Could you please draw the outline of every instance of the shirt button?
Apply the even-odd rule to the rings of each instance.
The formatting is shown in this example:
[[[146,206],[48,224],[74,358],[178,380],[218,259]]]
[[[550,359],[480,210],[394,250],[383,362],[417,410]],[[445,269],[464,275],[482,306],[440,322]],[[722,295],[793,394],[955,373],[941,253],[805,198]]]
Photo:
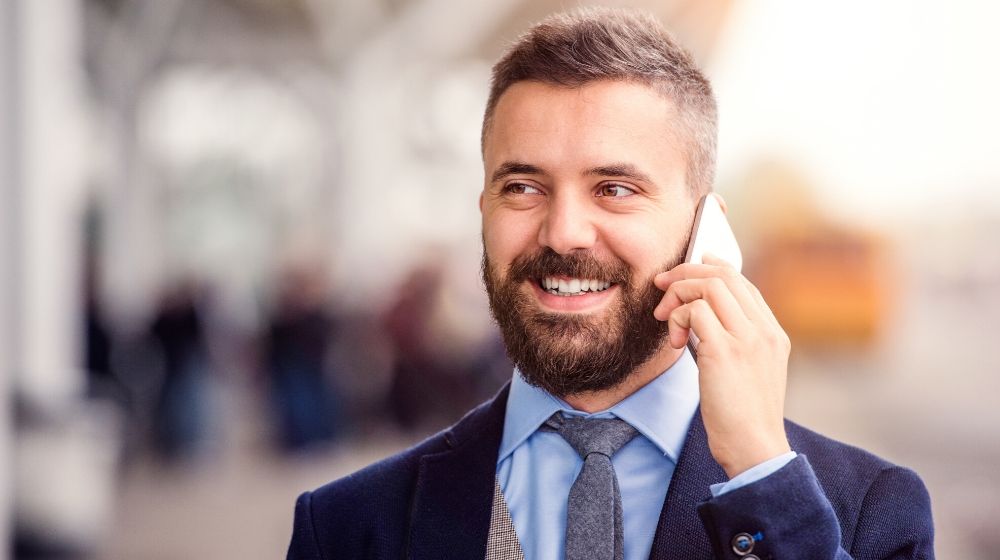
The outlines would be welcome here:
[[[745,560],[755,560],[756,558],[746,557],[745,555],[749,554],[754,548],[754,540],[753,536],[747,533],[739,533],[733,537],[731,542],[732,550],[737,554],[745,557]]]

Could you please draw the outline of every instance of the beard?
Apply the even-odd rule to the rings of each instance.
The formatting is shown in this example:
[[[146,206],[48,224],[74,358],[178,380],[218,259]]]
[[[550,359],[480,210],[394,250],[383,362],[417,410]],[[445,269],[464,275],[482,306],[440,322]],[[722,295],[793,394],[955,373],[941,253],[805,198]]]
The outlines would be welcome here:
[[[667,322],[659,322],[652,313],[665,293],[654,286],[652,277],[636,279],[627,265],[618,258],[603,263],[589,253],[559,254],[547,247],[515,259],[505,277],[501,275],[483,248],[482,275],[487,291],[491,313],[500,328],[509,357],[518,368],[526,382],[559,397],[613,388],[621,384],[660,349],[668,333]],[[619,292],[602,315],[545,312],[524,289],[524,282],[538,282],[546,276],[563,276],[604,280],[618,286]],[[657,271],[667,271],[683,261],[682,252]]]

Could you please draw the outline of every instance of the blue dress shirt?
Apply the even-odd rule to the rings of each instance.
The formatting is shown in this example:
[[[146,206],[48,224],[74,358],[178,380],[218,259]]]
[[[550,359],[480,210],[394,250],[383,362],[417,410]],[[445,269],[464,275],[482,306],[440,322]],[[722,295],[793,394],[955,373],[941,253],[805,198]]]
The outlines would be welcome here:
[[[668,369],[647,385],[607,410],[591,414],[579,412],[563,401],[539,388],[528,385],[515,370],[510,390],[497,466],[497,477],[509,509],[526,560],[564,558],[568,492],[583,465],[583,460],[558,433],[537,430],[553,413],[561,411],[564,415],[600,418],[617,417],[634,426],[640,435],[620,449],[612,459],[622,495],[625,560],[643,560],[648,559],[664,499],[691,421],[699,403],[698,368],[691,354],[686,349],[681,357]],[[796,455],[791,452],[758,465],[723,484],[715,485],[710,489],[713,495],[719,495],[763,478],[778,470]]]

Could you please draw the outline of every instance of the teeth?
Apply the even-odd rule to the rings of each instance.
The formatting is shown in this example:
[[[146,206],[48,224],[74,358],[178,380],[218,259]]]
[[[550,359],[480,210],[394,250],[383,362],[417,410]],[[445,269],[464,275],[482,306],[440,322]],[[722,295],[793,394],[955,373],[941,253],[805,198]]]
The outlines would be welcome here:
[[[541,284],[545,289],[551,293],[559,295],[577,295],[581,293],[590,291],[593,292],[602,291],[610,287],[611,282],[594,279],[588,279],[572,278],[568,280],[551,277],[546,277],[542,279]]]

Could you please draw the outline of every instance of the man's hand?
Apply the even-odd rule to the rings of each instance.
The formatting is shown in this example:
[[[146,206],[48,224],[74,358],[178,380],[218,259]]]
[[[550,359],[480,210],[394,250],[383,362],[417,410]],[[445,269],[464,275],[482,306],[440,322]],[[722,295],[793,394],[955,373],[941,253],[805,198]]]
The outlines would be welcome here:
[[[704,264],[685,263],[654,277],[654,284],[666,293],[653,313],[656,318],[669,323],[669,344],[678,350],[687,343],[690,329],[698,335],[697,361],[700,371],[701,412],[713,456],[731,478],[756,465],[790,450],[784,430],[783,413],[790,342],[756,287],[730,265],[712,255],[704,255]]]

